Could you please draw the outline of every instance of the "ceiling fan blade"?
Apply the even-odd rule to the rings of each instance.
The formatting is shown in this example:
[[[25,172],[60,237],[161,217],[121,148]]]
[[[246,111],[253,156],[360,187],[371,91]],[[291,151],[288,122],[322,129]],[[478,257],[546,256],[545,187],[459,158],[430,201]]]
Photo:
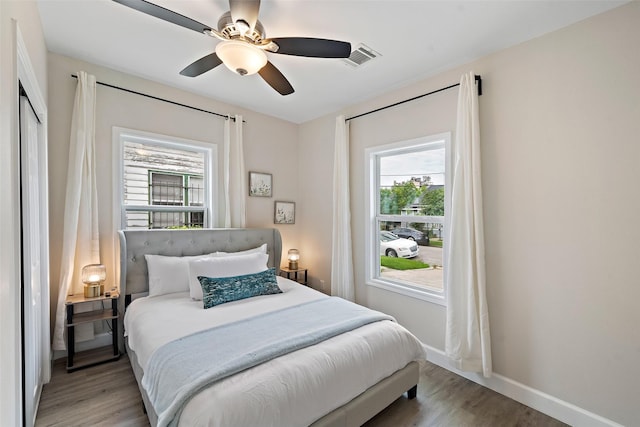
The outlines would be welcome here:
[[[180,72],[181,75],[189,77],[195,77],[200,75],[216,67],[222,63],[222,62],[215,52],[214,52],[199,59],[188,66],[181,71]]]
[[[254,29],[258,18],[260,4],[260,0],[229,0],[231,16],[234,22],[245,21],[249,28]]]
[[[206,30],[211,30],[211,27],[203,24],[185,16],[144,0],[112,0],[116,2],[152,16],[197,32],[202,33]]]
[[[351,44],[347,42],[333,40],[301,37],[285,37],[283,38],[274,38],[270,40],[276,43],[279,49],[274,53],[308,57],[329,58],[346,58],[350,56],[351,50]]]
[[[259,75],[274,89],[282,95],[288,95],[294,92],[293,88],[286,78],[284,76],[271,62],[267,62],[267,63],[263,68],[258,71]]]

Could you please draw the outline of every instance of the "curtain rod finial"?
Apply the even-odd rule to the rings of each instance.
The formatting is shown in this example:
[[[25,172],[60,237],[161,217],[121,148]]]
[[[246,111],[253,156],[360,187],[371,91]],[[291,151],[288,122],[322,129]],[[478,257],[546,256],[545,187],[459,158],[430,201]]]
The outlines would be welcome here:
[[[475,75],[475,80],[477,83],[478,96],[481,96],[482,94],[482,79],[481,75]]]

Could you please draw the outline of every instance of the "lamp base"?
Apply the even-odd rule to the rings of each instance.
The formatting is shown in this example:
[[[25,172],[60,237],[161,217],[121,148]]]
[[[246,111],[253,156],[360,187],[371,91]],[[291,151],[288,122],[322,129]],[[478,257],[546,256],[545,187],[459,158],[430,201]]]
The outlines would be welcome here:
[[[292,270],[297,270],[298,268],[298,262],[296,261],[289,261],[289,269]]]
[[[89,298],[98,297],[101,295],[101,285],[99,284],[86,284],[84,287],[84,294],[85,298]]]

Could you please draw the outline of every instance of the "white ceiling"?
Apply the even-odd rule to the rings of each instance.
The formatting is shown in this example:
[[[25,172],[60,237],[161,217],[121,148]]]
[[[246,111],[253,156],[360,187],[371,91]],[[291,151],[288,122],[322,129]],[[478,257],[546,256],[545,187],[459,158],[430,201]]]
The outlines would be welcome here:
[[[269,59],[288,79],[295,89],[295,94],[282,97],[256,75],[242,77],[220,66],[196,78],[180,76],[179,71],[195,60],[214,51],[217,40],[142,13],[109,0],[37,0],[47,45],[50,51],[152,80],[218,100],[297,123],[301,123],[416,81],[565,26],[620,5],[627,1],[602,0],[469,1],[275,0],[263,0],[259,16],[268,37],[304,36],[350,41],[353,49],[362,42],[383,56],[354,69],[339,59],[318,59],[269,54]],[[154,0],[155,3],[215,28],[219,17],[230,8],[226,0]]]

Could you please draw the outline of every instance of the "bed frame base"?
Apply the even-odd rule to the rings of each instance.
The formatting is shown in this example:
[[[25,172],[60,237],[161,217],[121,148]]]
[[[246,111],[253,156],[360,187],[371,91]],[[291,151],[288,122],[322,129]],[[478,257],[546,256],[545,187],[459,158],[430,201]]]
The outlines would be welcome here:
[[[410,363],[402,369],[398,371],[371,387],[351,401],[331,412],[312,424],[311,427],[358,427],[362,425],[392,403],[406,391],[408,394],[409,398],[415,397],[417,390],[417,384],[419,376],[419,364],[415,361]]]
[[[136,380],[143,402],[143,411],[147,416],[152,427],[157,426],[157,422],[158,420],[157,415],[151,405],[147,395],[145,391],[142,386],[142,377],[143,373],[142,369],[138,363],[136,354],[130,348],[128,344],[128,339],[125,337],[124,345],[132,367]]]
[[[324,416],[312,424],[311,427],[359,427],[393,402],[406,391],[409,399],[415,398],[417,393],[417,385],[419,377],[419,364],[415,361],[374,385],[349,402]],[[157,426],[157,415],[150,403],[146,393],[141,385],[142,375],[142,370],[137,361],[137,356],[130,349],[125,338],[125,346],[143,401],[143,409],[149,419],[151,426]]]

